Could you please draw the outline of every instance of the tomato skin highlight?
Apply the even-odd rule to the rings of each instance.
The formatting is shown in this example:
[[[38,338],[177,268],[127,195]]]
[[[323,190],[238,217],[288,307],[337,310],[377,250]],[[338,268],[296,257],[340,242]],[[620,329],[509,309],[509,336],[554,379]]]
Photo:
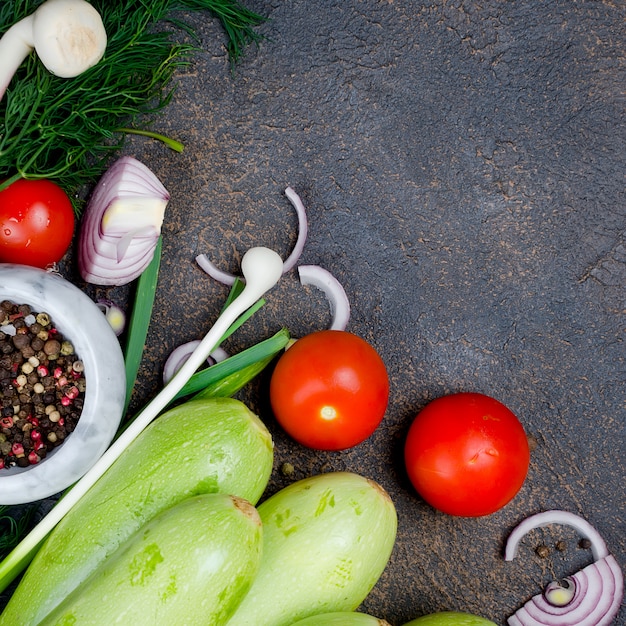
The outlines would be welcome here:
[[[71,244],[75,223],[74,209],[66,193],[57,185],[51,181],[43,179],[35,180],[19,179],[0,192],[0,262],[22,264],[41,268],[45,268],[61,260]]]
[[[500,509],[512,500],[522,487],[529,469],[530,451],[526,434],[520,421],[505,405],[490,397],[479,393],[464,392],[441,397],[428,403],[418,414],[409,429],[405,444],[405,465],[410,480],[416,490],[425,501],[435,508],[450,515],[472,517],[488,515]]]
[[[326,330],[312,333],[296,341],[278,360],[270,381],[270,401],[275,417],[283,429],[294,439],[306,447],[324,450],[339,450],[354,447],[369,437],[382,421],[389,400],[389,380],[385,364],[374,348],[363,339],[346,331]]]

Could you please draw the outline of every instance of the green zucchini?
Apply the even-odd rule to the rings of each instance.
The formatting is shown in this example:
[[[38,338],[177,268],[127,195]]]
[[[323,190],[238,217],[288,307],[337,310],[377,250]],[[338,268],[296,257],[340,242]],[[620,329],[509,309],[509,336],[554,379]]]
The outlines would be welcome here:
[[[494,622],[476,615],[461,612],[451,611],[445,611],[419,617],[407,623],[403,626],[497,626]]]
[[[296,482],[276,493],[257,507],[264,526],[263,555],[260,570],[251,589],[229,622],[227,626],[289,626],[298,620],[315,614],[343,611],[354,611],[371,591],[388,563],[394,545],[397,528],[397,517],[394,505],[386,492],[374,482],[349,471],[322,474]]]
[[[290,626],[390,626],[389,622],[364,613],[354,612],[333,612],[314,615],[294,623]]]
[[[272,469],[273,451],[271,436],[261,421],[240,401],[228,398],[215,398],[188,402],[166,412],[147,427],[55,528],[35,557],[0,618],[0,626],[34,626],[86,578],[123,542],[153,516],[190,496],[205,493],[220,492],[239,496],[255,504],[265,489]]]
[[[262,528],[259,516],[253,505],[240,498],[215,493],[191,497],[154,517],[128,540],[41,622],[39,626],[93,626],[157,624],[220,626],[228,620],[250,587],[261,560]]]

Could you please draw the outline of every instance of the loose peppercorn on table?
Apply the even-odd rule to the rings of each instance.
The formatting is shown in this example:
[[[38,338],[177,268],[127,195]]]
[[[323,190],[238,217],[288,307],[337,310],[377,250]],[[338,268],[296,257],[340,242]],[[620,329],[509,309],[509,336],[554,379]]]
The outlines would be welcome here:
[[[623,511],[626,500],[626,403],[624,331],[626,164],[625,160],[626,6],[618,2],[432,2],[360,0],[294,1],[249,0],[243,4],[269,18],[258,30],[265,36],[231,68],[219,23],[196,14],[189,18],[198,27],[200,50],[188,66],[177,71],[171,102],[150,128],[184,143],[182,154],[146,137],[130,136],[123,151],[150,166],[171,194],[164,221],[162,259],[154,310],[131,412],[136,412],[160,389],[163,364],[175,347],[203,336],[219,313],[229,290],[200,269],[194,258],[204,253],[222,270],[236,273],[245,250],[265,245],[287,258],[298,235],[298,219],[284,191],[291,186],[307,209],[308,237],[299,263],[321,265],[341,282],[351,306],[348,330],[367,340],[380,353],[390,377],[389,403],[383,421],[369,439],[341,452],[312,450],[292,441],[273,416],[268,395],[270,368],[237,394],[268,426],[275,443],[274,469],[265,497],[299,479],[331,471],[353,471],[377,481],[391,496],[398,512],[398,535],[388,566],[360,609],[398,626],[421,615],[446,610],[478,614],[500,625],[553,578],[572,574],[594,560],[589,548],[571,528],[551,527],[528,534],[513,561],[504,561],[504,545],[513,528],[532,514],[557,508],[585,518],[598,530],[622,569],[626,566],[626,536]],[[404,442],[413,419],[431,400],[456,392],[479,392],[503,402],[519,419],[530,440],[530,469],[521,490],[506,506],[488,516],[462,517],[445,514],[428,505],[411,486],[404,464]],[[294,268],[266,296],[267,303],[223,345],[232,354],[287,327],[294,338],[328,327],[332,315],[322,291],[300,284]],[[125,307],[131,303],[132,288],[99,288],[80,281],[72,251],[60,265],[60,272],[95,298],[104,296]],[[614,624],[626,624],[624,605]]]

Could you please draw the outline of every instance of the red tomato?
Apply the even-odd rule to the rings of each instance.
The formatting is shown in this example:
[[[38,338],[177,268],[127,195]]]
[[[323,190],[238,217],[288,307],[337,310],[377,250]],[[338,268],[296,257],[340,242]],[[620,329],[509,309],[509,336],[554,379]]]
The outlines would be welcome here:
[[[279,360],[270,380],[270,401],[277,420],[289,435],[304,446],[326,450],[338,450],[353,447],[368,438],[380,423],[386,410],[389,396],[389,381],[385,366],[381,358],[372,346],[360,337],[346,331],[326,330],[310,334],[296,341]]]
[[[73,236],[75,220],[72,204],[65,192],[56,184],[47,180],[31,180],[19,179],[0,192],[0,262],[22,264],[44,268],[60,260],[68,249]]]
[[[477,393],[458,393],[439,398],[431,402],[419,413],[410,427],[405,444],[405,463],[410,480],[417,491],[430,505],[449,515],[473,517],[491,514],[506,505],[518,492],[524,483],[529,467],[530,455],[527,437],[519,420],[505,405],[490,397]]]

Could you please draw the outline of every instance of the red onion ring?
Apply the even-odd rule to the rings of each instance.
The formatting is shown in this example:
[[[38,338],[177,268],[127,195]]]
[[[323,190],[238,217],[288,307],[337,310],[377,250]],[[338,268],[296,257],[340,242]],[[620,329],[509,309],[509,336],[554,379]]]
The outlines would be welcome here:
[[[283,267],[283,274],[288,272],[296,265],[302,254],[308,234],[308,224],[306,210],[300,198],[291,187],[287,187],[285,193],[295,209],[298,217],[298,234],[296,242],[291,253],[284,262]]]
[[[299,278],[302,285],[310,285],[322,290],[329,303],[332,318],[329,329],[334,330],[345,330],[350,318],[350,304],[344,289],[340,282],[327,270],[317,265],[302,265],[298,267]]]
[[[301,199],[291,187],[287,187],[285,193],[295,209],[298,217],[298,233],[296,242],[292,251],[283,264],[283,274],[291,270],[297,263],[301,256],[308,234],[308,225],[306,211]],[[237,277],[234,274],[220,269],[212,262],[206,254],[199,254],[195,260],[199,267],[207,274],[215,280],[226,285],[233,285]]]
[[[196,256],[196,262],[201,269],[208,275],[220,283],[227,285],[233,285],[236,279],[235,275],[220,269],[210,260],[206,254],[203,254]]]
[[[193,340],[175,348],[170,354],[164,365],[163,372],[163,382],[165,386],[170,381],[191,355],[200,343],[200,340]],[[224,349],[218,346],[211,352],[207,361],[209,365],[225,360],[229,355]]]
[[[160,181],[148,167],[132,157],[124,156],[117,160],[98,181],[82,217],[78,248],[78,264],[81,275],[86,282],[102,285],[120,286],[129,283],[140,275],[152,260],[161,230],[165,208],[171,197]],[[119,203],[126,203],[127,211],[116,212]]]
[[[585,538],[589,539],[594,560],[598,560],[608,555],[608,549],[603,539],[596,529],[586,520],[570,512],[558,510],[551,510],[536,514],[525,519],[511,533],[506,543],[504,559],[510,562],[516,555],[520,540],[529,532],[535,529],[553,524],[566,525],[572,527]]]
[[[515,614],[507,619],[509,626],[610,626],[619,610],[624,592],[623,573],[613,556],[609,554],[604,541],[595,528],[585,520],[574,514],[564,511],[552,510],[529,517],[516,527],[508,539],[505,551],[505,560],[513,560],[521,538],[531,530],[551,524],[563,524],[571,526],[580,534],[590,540],[594,562],[572,576],[567,577],[566,582],[574,588],[571,597],[565,601],[556,603],[550,600],[556,583],[550,583],[542,593],[535,596],[525,603]]]

